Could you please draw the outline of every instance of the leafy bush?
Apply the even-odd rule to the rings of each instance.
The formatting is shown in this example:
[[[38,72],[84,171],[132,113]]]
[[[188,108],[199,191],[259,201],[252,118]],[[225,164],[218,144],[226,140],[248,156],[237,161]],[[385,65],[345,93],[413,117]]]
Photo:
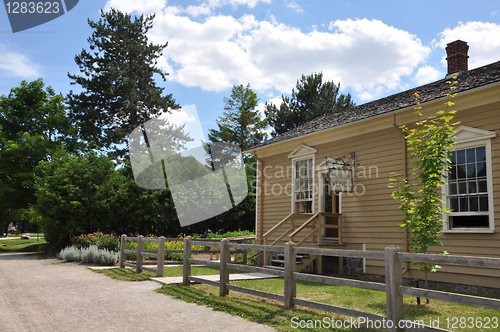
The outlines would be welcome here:
[[[93,245],[95,245],[100,249],[118,252],[119,250],[119,242],[120,242],[118,238],[108,234],[104,234],[100,232],[96,232],[89,234],[83,234],[72,239],[72,243],[78,248],[88,248]]]
[[[81,259],[82,263],[92,263],[106,265],[115,265],[118,261],[118,252],[110,251],[106,249],[99,249],[96,245],[92,245],[88,248],[81,248]]]
[[[205,238],[209,239],[222,238],[241,237],[246,236],[251,236],[255,235],[255,233],[251,231],[244,230],[242,231],[235,231],[227,232],[223,234],[212,233],[202,234],[195,234],[194,233],[193,238]]]
[[[165,251],[176,250],[183,250],[183,241],[165,241]],[[183,261],[183,253],[171,253],[165,252],[165,260]],[[144,250],[158,251],[158,243],[154,242],[144,242]],[[137,250],[137,242],[133,241],[127,241],[126,249],[133,250]],[[192,251],[200,251],[206,248],[203,246],[192,246]],[[136,260],[136,255],[132,254],[126,254],[126,260]],[[148,234],[145,238],[157,238],[157,236],[153,234]],[[177,238],[182,239],[187,236],[184,234],[179,234]],[[143,257],[144,260],[148,259],[147,257]]]
[[[131,241],[127,241],[126,245],[126,249],[131,250],[137,250],[137,242]],[[126,256],[126,260],[136,260],[136,255],[127,253]]]
[[[81,250],[74,246],[63,248],[57,256],[59,259],[68,261],[69,262],[77,262],[81,260]]]
[[[92,245],[87,248],[79,248],[75,246],[72,246],[62,249],[58,255],[58,258],[65,260],[69,262],[80,261],[85,264],[90,263],[105,265],[115,265],[118,261],[119,256],[118,252],[110,251],[106,249],[99,249],[97,245]]]

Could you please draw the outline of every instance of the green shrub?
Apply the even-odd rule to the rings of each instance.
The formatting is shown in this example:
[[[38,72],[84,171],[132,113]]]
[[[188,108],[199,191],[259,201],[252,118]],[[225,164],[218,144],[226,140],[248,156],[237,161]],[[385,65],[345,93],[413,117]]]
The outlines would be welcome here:
[[[204,234],[193,234],[193,238],[206,238],[210,239],[221,238],[227,238],[236,237],[251,236],[255,235],[255,233],[251,231],[244,230],[242,231],[235,231],[227,232],[223,234],[212,233]]]
[[[100,249],[117,252],[119,251],[119,242],[120,242],[118,238],[108,234],[104,234],[100,232],[96,232],[89,234],[83,234],[72,239],[72,243],[78,248],[88,248],[92,245],[96,245]]]
[[[131,250],[137,250],[137,242],[131,241],[127,241],[126,245],[126,249]],[[136,255],[127,253],[126,256],[126,260],[136,260]]]
[[[115,265],[118,261],[118,252],[110,251],[106,249],[100,249],[95,245],[91,245],[90,247],[81,249],[81,263],[92,263],[104,265]]]
[[[81,260],[81,250],[74,246],[70,246],[65,248],[61,250],[57,256],[59,259],[68,261],[69,262],[77,262]]]
[[[86,264],[90,263],[114,266],[118,261],[119,256],[118,252],[110,251],[106,249],[99,249],[97,245],[91,245],[87,248],[79,248],[75,246],[72,246],[62,249],[58,255],[58,258],[70,262],[75,262],[80,261]]]

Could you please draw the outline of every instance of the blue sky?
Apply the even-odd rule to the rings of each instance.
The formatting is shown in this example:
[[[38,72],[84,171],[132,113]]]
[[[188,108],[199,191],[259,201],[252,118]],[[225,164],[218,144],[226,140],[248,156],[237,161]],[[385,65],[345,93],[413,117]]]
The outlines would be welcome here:
[[[72,89],[79,90],[78,86],[71,86],[66,73],[79,73],[73,57],[84,48],[88,48],[87,39],[92,32],[86,19],[99,20],[99,10],[113,7],[136,15],[156,13],[155,25],[149,36],[156,43],[170,42],[159,65],[169,74],[167,82],[157,81],[167,93],[171,93],[180,105],[196,105],[204,131],[216,127],[215,121],[223,112],[223,97],[229,97],[232,85],[249,83],[257,93],[262,106],[266,101],[279,102],[282,94],[288,94],[301,75],[322,71],[326,79],[341,83],[342,92],[352,94],[356,103],[360,104],[443,78],[446,71],[444,46],[449,42],[459,39],[469,42],[469,69],[500,60],[500,1],[431,1],[307,0],[175,0],[80,0],[79,4],[68,13],[50,22],[23,32],[12,33],[5,9],[0,8],[0,95],[6,94],[23,80],[33,80],[40,77],[57,91],[65,95]]]

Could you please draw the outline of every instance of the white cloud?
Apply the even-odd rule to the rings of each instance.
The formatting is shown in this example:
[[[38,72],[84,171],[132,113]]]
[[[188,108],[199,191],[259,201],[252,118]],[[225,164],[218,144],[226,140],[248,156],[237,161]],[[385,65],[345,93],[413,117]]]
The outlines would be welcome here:
[[[266,3],[271,3],[272,0],[207,0],[198,5],[190,5],[185,8],[178,6],[169,6],[168,8],[175,11],[178,14],[183,12],[195,17],[203,15],[209,15],[213,14],[214,9],[220,8],[226,6],[231,6],[234,8],[241,6],[246,6],[253,9],[259,2]],[[130,13],[135,12],[148,14],[151,13],[157,13],[164,9],[167,4],[167,0],[147,0],[143,1],[131,0],[108,0],[105,6],[106,11],[114,8],[124,12]]]
[[[258,110],[259,114],[262,119],[266,118],[265,112],[264,112],[266,108],[264,102],[259,102],[256,108]]]
[[[304,10],[294,1],[290,1],[287,5],[287,7],[292,9],[297,12],[300,13],[304,12]]]
[[[443,31],[440,35],[440,39],[434,42],[437,47],[445,48],[447,43],[449,43],[459,39],[468,43],[469,47],[469,69],[476,68],[491,63],[495,62],[500,60],[500,37],[500,24],[481,22],[468,22],[464,23],[460,22],[457,27],[452,29],[448,28]],[[441,61],[446,64],[445,55]]]
[[[422,45],[419,39],[406,31],[395,28],[377,20],[338,20],[330,23],[330,30],[305,32],[293,27],[272,20],[262,21],[251,15],[236,17],[222,14],[212,15],[213,9],[228,5],[251,7],[271,0],[206,0],[199,6],[179,7],[166,7],[156,13],[154,27],[149,34],[155,43],[170,42],[164,53],[166,60],[158,64],[169,73],[168,79],[190,87],[196,86],[209,91],[221,91],[234,85],[250,83],[252,88],[259,92],[289,93],[297,80],[303,74],[308,75],[314,72],[323,72],[325,79],[340,82],[343,88],[350,88],[364,100],[384,95],[388,91],[401,88],[402,77],[411,75],[426,58],[430,52],[430,48]],[[120,0],[120,4],[135,4],[140,2]]]
[[[130,0],[108,0],[104,8],[105,12],[113,8],[114,8],[127,13],[131,13],[135,11],[146,14],[155,13],[162,10],[167,4],[167,0],[148,0],[144,1]]]
[[[419,68],[415,76],[415,80],[418,85],[422,85],[431,82],[441,79],[445,77],[445,73],[441,72],[433,67],[428,65]]]
[[[5,46],[0,45],[0,52],[2,55],[0,58],[0,73],[4,72],[4,75],[17,77],[29,79],[30,78],[37,78],[41,75],[36,65],[31,62],[26,56],[22,54],[17,52],[7,51]]]
[[[171,113],[167,113],[163,115],[163,116],[167,118],[170,123],[173,124],[178,125],[176,126],[182,125],[188,122],[193,122],[197,120],[197,114],[190,114],[186,112],[186,108],[188,111],[192,105],[188,105],[183,108],[176,110],[171,110]]]

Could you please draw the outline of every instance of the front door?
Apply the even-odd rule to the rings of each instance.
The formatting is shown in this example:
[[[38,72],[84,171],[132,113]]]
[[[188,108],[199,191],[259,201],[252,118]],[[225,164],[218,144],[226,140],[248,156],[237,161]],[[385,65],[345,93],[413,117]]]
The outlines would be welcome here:
[[[327,174],[322,174],[322,205],[321,203],[322,212],[340,213],[340,203],[341,205],[340,193],[336,193],[330,190],[331,188]],[[334,228],[323,228],[323,238],[338,238],[338,229]],[[338,225],[338,218],[334,217],[324,216],[322,222],[323,224],[330,225]]]

